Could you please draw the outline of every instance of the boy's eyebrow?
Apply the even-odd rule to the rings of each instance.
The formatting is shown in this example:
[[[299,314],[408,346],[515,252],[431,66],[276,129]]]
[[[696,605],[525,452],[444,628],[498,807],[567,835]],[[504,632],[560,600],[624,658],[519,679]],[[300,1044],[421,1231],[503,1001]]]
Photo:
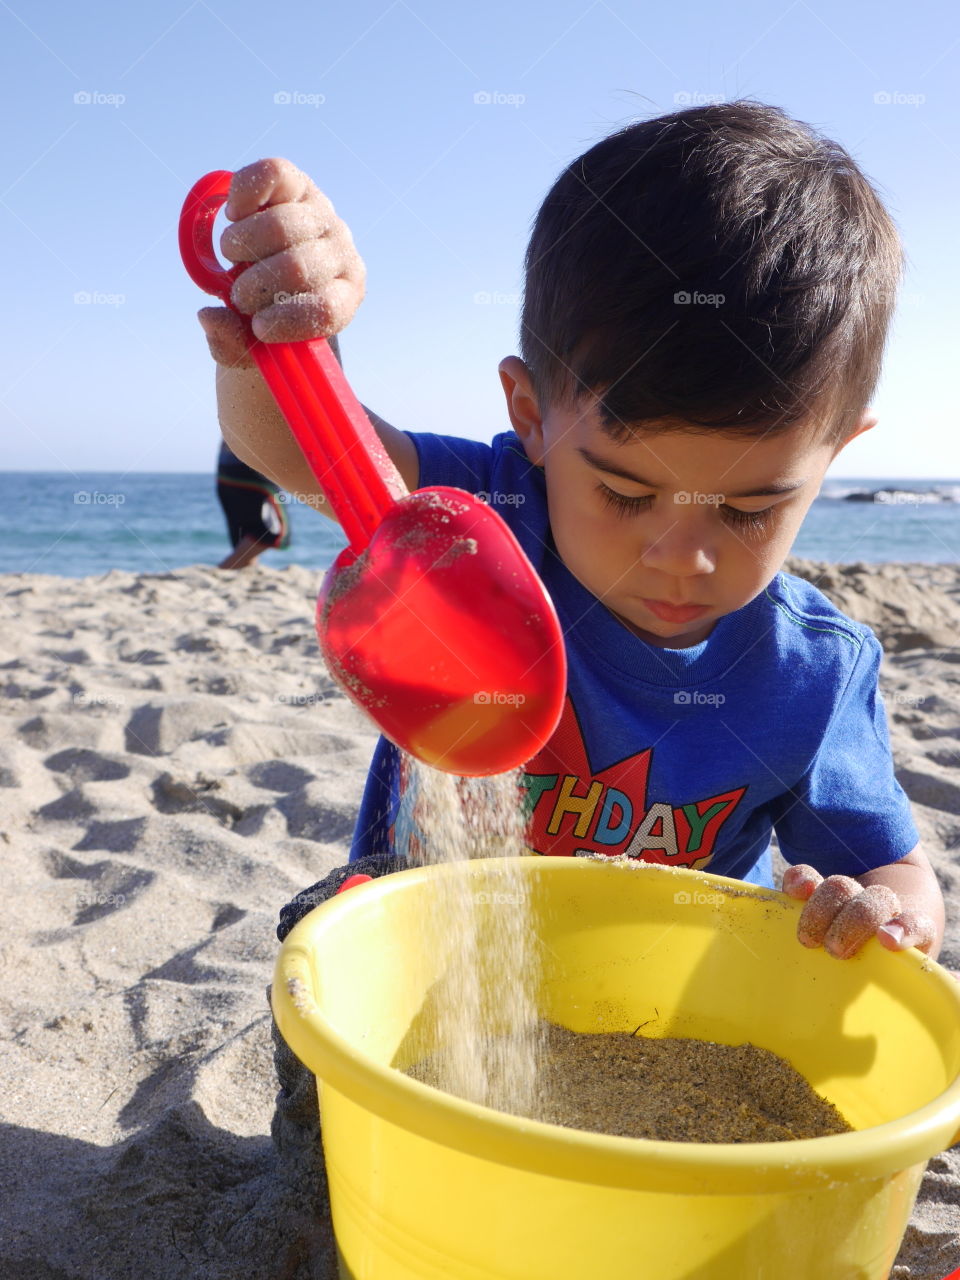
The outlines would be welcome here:
[[[587,448],[578,446],[577,451],[589,465],[600,471],[655,489],[661,487],[593,453]],[[802,487],[808,481],[804,479],[794,482],[772,483],[765,487],[734,493],[725,492],[726,497],[743,498],[778,495],[794,491]]]

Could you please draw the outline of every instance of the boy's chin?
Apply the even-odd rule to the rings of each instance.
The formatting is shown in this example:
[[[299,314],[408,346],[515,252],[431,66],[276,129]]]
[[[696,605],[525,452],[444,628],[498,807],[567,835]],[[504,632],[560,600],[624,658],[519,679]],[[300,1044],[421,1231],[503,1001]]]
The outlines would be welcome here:
[[[644,611],[642,619],[640,608],[623,613],[607,605],[613,616],[633,634],[650,644],[667,648],[685,648],[701,643],[709,635],[716,623],[717,619],[708,617],[681,623],[670,623]]]

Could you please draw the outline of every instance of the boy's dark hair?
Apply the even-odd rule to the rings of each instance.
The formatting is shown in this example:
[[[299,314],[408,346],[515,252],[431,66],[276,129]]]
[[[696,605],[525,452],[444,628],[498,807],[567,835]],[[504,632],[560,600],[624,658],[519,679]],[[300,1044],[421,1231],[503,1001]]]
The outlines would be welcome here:
[[[848,435],[875,388],[903,264],[898,233],[873,188],[844,149],[771,106],[741,100],[691,109],[630,125],[596,144],[560,174],[537,215],[527,254],[520,346],[542,408],[552,403],[573,405],[585,391],[598,394],[600,418],[615,440],[629,439],[631,429],[657,419],[679,419],[657,429],[680,429],[691,424],[726,435],[757,436],[786,429],[813,413],[823,421],[822,437],[838,443]]]

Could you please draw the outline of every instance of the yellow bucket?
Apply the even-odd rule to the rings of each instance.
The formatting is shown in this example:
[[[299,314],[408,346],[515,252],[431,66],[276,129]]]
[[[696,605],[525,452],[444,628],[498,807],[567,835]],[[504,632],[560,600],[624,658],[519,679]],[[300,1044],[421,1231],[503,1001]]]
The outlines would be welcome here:
[[[403,871],[355,888],[317,908],[292,931],[279,952],[272,1005],[281,1032],[300,1059],[317,1075],[331,1206],[344,1280],[881,1280],[893,1264],[927,1160],[960,1137],[960,983],[917,951],[890,955],[874,940],[845,962],[803,947],[794,937],[800,905],[774,892],[704,873],[576,859],[529,857]],[[608,1137],[515,1118],[444,1094],[403,1075],[405,1039],[450,958],[426,929],[442,875],[469,876],[481,912],[501,911],[505,863],[520,865],[544,960],[538,1003],[543,1016],[577,1031],[635,1030],[738,1044],[748,1040],[787,1058],[859,1131],[792,1142],[732,1144],[671,1143]]]

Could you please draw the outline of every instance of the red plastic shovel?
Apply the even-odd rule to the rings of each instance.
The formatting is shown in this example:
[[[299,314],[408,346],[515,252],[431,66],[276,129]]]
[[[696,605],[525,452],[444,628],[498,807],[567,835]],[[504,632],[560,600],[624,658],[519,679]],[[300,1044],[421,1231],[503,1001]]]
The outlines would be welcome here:
[[[566,681],[566,662],[561,630],[552,602],[512,532],[493,510],[466,491],[440,486],[408,492],[324,339],[287,343],[260,343],[249,330],[250,351],[349,541],[326,574],[318,598],[316,625],[320,646],[333,678],[395,744],[436,768],[460,775],[487,775],[507,771],[530,759],[551,735],[561,714]],[[223,269],[212,247],[213,222],[229,191],[232,173],[218,170],[200,179],[189,192],[180,217],[179,242],[184,265],[196,285],[232,306],[229,291],[244,265]]]

